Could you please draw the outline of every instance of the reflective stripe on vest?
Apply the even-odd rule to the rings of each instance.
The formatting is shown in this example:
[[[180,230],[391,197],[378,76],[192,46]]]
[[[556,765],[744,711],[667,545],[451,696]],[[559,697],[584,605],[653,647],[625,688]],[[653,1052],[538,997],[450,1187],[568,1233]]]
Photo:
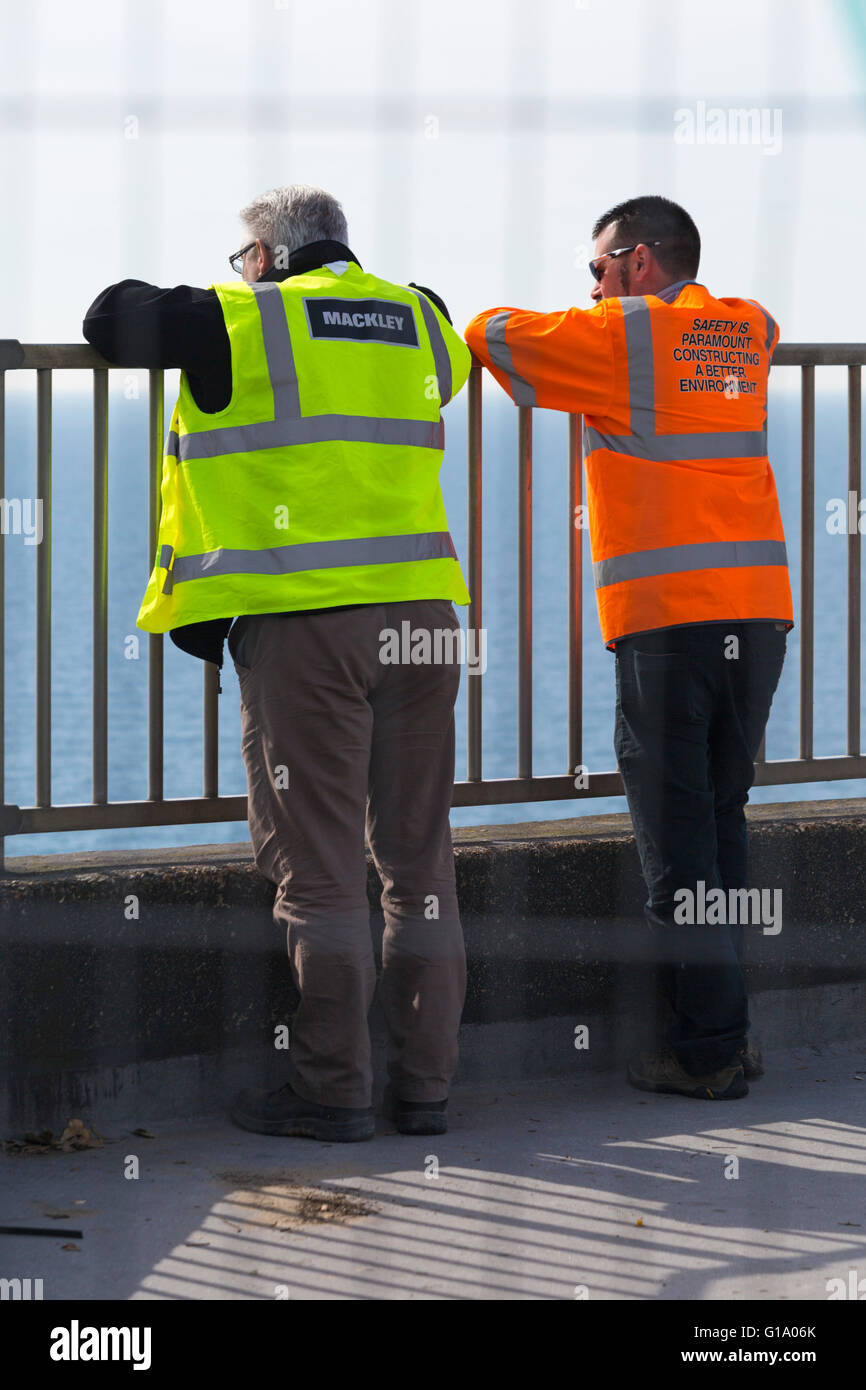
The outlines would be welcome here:
[[[441,405],[447,404],[452,396],[452,379],[451,362],[441,329],[435,313],[429,302],[421,292],[413,291],[418,299],[433,353],[437,376]],[[440,444],[431,447],[444,447]]]
[[[302,543],[259,550],[239,550],[219,549],[197,555],[177,557],[170,572],[171,584],[162,592],[170,592],[174,584],[217,575],[244,574],[284,574],[351,566],[405,563],[438,558],[456,558],[456,552],[448,531],[392,536],[382,536]],[[159,564],[167,568],[171,561],[172,547],[163,545]]]
[[[608,558],[592,564],[595,587],[599,588],[629,580],[654,577],[666,574],[708,569],[787,565],[786,543],[776,540],[702,542],[646,550]]]
[[[282,297],[277,284],[272,282],[250,284],[261,316],[265,354],[273,396],[275,420],[296,420],[301,418],[298,383],[290,334]]]
[[[400,445],[436,449],[444,449],[444,421],[432,422],[346,415],[322,415],[295,419],[280,419],[243,426],[228,426],[179,436],[177,443],[177,457],[182,461],[258,451],[299,444],[310,444],[334,441]]]
[[[620,301],[623,311],[626,341],[631,433],[627,435],[610,435],[584,426],[584,453],[601,448],[625,455],[661,462],[675,462],[688,460],[763,457],[767,454],[766,426],[762,431],[734,431],[680,434],[656,434],[653,350],[649,307],[644,297],[623,297]],[[770,343],[775,326],[770,319],[768,329]]]

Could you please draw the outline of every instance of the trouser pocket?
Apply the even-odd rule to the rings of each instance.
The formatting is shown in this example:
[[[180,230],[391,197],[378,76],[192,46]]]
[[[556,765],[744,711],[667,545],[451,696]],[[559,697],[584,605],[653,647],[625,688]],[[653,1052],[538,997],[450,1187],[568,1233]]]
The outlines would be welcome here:
[[[691,656],[686,652],[655,652],[636,649],[625,655],[625,665],[621,674],[620,693],[623,701],[646,727],[661,730],[700,723],[700,715],[696,703],[695,678]]]

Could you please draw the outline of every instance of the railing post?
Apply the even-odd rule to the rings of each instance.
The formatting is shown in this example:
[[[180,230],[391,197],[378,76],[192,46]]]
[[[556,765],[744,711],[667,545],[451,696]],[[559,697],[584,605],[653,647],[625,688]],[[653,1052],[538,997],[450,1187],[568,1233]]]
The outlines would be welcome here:
[[[214,662],[203,661],[203,703],[202,796],[215,798],[218,794],[218,776],[219,772],[218,751],[218,702],[219,668]]]
[[[42,503],[42,535],[36,562],[36,806],[46,807],[51,805],[51,734],[52,695],[51,688],[52,662],[51,638],[52,598],[52,477],[52,368],[38,368],[37,373],[37,458],[36,503]]]
[[[107,804],[107,704],[108,694],[107,671],[108,567],[107,533],[108,529],[108,370],[96,367],[93,371],[93,555],[92,634],[92,795],[94,804]]]
[[[532,778],[532,488],[532,407],[521,405],[518,409],[519,453],[518,545],[518,778]]]
[[[5,804],[5,614],[5,528],[0,526],[0,806]],[[20,367],[24,359],[24,351],[21,343],[16,339],[0,340],[0,497],[6,498],[5,455],[5,400],[6,370]],[[0,872],[5,871],[5,836],[0,835]]]
[[[582,761],[582,466],[582,416],[569,414],[569,505],[568,636],[569,650],[568,675],[568,771],[574,774]]]
[[[860,752],[861,629],[861,540],[860,536],[861,448],[862,413],[861,408],[861,365],[848,365],[848,490],[856,499],[856,522],[853,532],[850,523],[848,529],[847,570],[847,754],[857,756]]]
[[[801,759],[811,759],[813,754],[814,642],[814,448],[815,426],[815,389],[814,364],[802,365],[801,392],[801,573],[800,596],[801,627],[800,648],[800,738],[799,755]]]
[[[162,800],[164,793],[163,762],[164,733],[163,676],[164,663],[163,636],[160,632],[148,635],[148,800]],[[149,370],[149,438],[148,579],[156,552],[161,509],[161,489],[164,425],[164,376],[161,370]]]
[[[480,633],[483,622],[482,581],[483,530],[482,521],[482,363],[473,358],[468,385],[468,512],[467,559],[470,599],[468,622],[469,631]],[[480,673],[467,679],[467,781],[478,781],[482,779],[482,677]]]
[[[5,804],[5,544],[5,528],[0,526],[0,805]],[[0,497],[6,497],[5,478],[5,371],[0,365]],[[0,872],[5,871],[5,837],[0,833]]]

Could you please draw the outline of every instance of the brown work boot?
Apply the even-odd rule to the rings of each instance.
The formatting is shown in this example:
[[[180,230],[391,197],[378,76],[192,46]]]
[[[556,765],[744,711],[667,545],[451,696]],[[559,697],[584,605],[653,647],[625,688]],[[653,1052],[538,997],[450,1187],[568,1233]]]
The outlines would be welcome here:
[[[747,1081],[757,1080],[765,1074],[764,1069],[762,1055],[757,1046],[748,1040],[746,1047],[742,1052],[737,1054],[741,1059],[744,1076]]]
[[[675,1094],[710,1100],[740,1098],[746,1096],[749,1090],[739,1057],[726,1067],[702,1076],[693,1076],[684,1070],[672,1050],[666,1049],[656,1053],[642,1053],[628,1065],[628,1080],[634,1086],[642,1090]]]

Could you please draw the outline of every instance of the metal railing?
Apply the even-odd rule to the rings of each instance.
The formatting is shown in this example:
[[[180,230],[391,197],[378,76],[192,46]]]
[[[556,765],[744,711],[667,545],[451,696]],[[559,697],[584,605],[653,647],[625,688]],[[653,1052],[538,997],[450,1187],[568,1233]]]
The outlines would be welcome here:
[[[0,340],[0,497],[5,498],[5,384],[7,371],[36,370],[36,498],[42,499],[43,527],[36,562],[36,687],[35,798],[32,806],[6,804],[4,794],[4,533],[0,533],[0,867],[4,835],[246,820],[246,795],[220,796],[218,782],[218,670],[211,662],[203,664],[202,796],[166,799],[163,772],[163,635],[148,634],[148,799],[111,802],[108,798],[108,363],[85,345],[32,345]],[[51,776],[52,432],[52,371],[73,368],[93,373],[92,574],[92,790],[90,803],[53,805]],[[569,584],[567,745],[562,774],[532,775],[532,408],[518,407],[518,739],[516,776],[485,780],[482,765],[482,676],[467,681],[467,777],[454,785],[454,806],[593,798],[623,794],[618,771],[593,772],[586,788],[576,788],[574,772],[582,763],[582,530],[572,523],[582,496],[582,422],[579,415],[569,415],[568,449],[569,507],[563,523],[568,525]],[[845,755],[817,758],[813,756],[815,366],[842,365],[848,368],[848,489],[859,497],[861,481],[861,368],[866,360],[866,344],[782,344],[777,350],[773,365],[801,368],[801,505],[799,757],[766,762],[763,745],[758,755],[756,783],[770,785],[866,777],[866,759],[860,753],[860,538],[857,528],[847,541],[847,735]],[[468,386],[468,546],[469,630],[483,628],[482,439],[482,366],[474,358]],[[149,455],[148,570],[157,545],[164,428],[164,380],[162,371],[149,371]]]

